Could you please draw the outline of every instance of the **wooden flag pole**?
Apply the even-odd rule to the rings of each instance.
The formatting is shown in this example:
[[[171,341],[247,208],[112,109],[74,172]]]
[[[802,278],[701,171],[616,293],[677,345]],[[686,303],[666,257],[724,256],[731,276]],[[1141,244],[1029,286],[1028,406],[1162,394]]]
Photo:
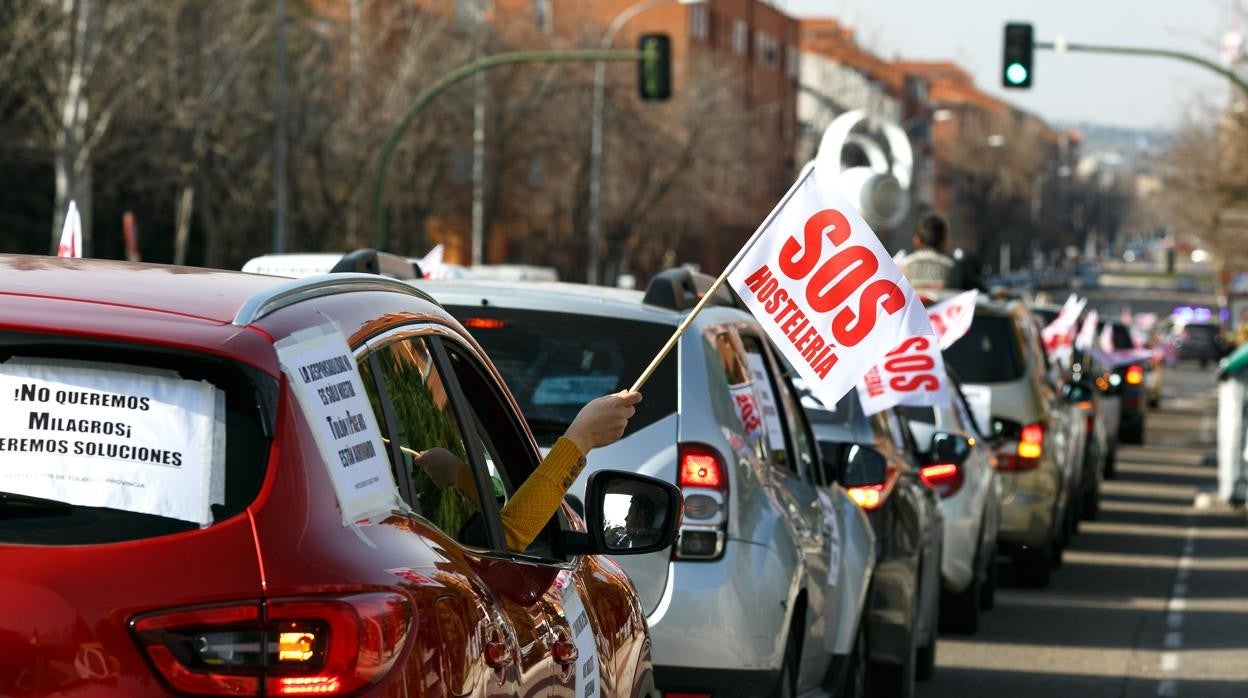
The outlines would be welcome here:
[[[694,319],[709,302],[726,280],[728,275],[737,267],[744,252],[751,248],[814,170],[814,161],[806,165],[796,181],[743,247],[681,322],[675,331],[630,389],[630,392],[637,392],[651,376],[658,366],[676,344]]]

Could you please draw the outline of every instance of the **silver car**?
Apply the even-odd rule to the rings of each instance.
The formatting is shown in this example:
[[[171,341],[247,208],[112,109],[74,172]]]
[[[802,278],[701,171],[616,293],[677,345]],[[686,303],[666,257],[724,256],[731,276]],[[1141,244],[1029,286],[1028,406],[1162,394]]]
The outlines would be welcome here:
[[[993,606],[997,581],[996,564],[1001,491],[993,457],[954,376],[949,374],[950,403],[941,407],[902,407],[897,409],[908,425],[919,450],[920,478],[940,495],[944,521],[941,573],[943,584],[940,614],[941,628],[952,632],[973,633],[978,630],[980,610]]]
[[[1001,544],[1013,557],[1024,579],[1037,586],[1048,586],[1051,568],[1060,564],[1062,551],[1069,530],[1070,504],[1083,462],[1083,425],[1055,383],[1039,335],[1039,328],[1030,311],[1020,302],[979,299],[970,331],[944,352],[945,362],[971,388],[985,388],[990,397],[987,437],[995,449],[1002,488]]]
[[[579,494],[589,473],[604,468],[630,469],[679,484],[686,499],[681,533],[673,550],[618,560],[637,588],[651,631],[656,682],[660,691],[735,696],[787,696],[810,691],[862,693],[863,617],[876,543],[867,520],[839,487],[824,484],[819,450],[790,383],[777,369],[776,356],[757,323],[726,295],[696,316],[676,347],[641,390],[644,397],[620,442],[590,453],[588,466],[571,490]],[[686,269],[660,274],[643,293],[574,284],[449,281],[422,283],[488,350],[543,447],[551,446],[587,399],[629,387],[670,336],[706,287]]]

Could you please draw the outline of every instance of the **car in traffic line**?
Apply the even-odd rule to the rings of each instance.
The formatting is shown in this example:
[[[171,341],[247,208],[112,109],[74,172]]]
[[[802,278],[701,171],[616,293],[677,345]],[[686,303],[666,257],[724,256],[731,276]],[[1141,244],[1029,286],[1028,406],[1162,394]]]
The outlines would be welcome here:
[[[1102,357],[1110,369],[1109,379],[1112,391],[1119,396],[1120,410],[1119,428],[1117,433],[1118,441],[1130,444],[1143,444],[1147,409],[1149,400],[1150,384],[1160,384],[1160,371],[1164,370],[1160,363],[1153,364],[1152,350],[1137,348],[1129,330],[1122,322],[1102,320],[1099,327],[1102,333],[1108,329],[1111,347],[1102,347]]]
[[[638,590],[652,636],[658,688],[669,696],[787,696],[814,691],[855,693],[862,685],[863,616],[875,547],[867,520],[838,485],[825,486],[818,448],[790,383],[777,371],[777,357],[758,323],[724,290],[699,313],[641,391],[644,397],[621,440],[590,454],[586,474],[602,468],[627,468],[680,485],[686,501],[679,536],[673,550],[620,561]],[[542,446],[550,446],[575,414],[575,404],[585,395],[629,388],[709,287],[709,278],[678,268],[658,274],[643,292],[584,285],[451,280],[418,282],[462,322],[493,357]]]
[[[944,529],[941,562],[943,588],[941,597],[940,624],[943,630],[968,634],[978,631],[981,610],[994,606],[997,581],[997,559],[1001,504],[1001,487],[995,467],[996,460],[981,432],[962,393],[959,380],[946,368],[950,402],[940,407],[897,407],[897,411],[909,428],[918,451],[914,453],[920,464],[919,477],[940,495]]]
[[[1002,490],[1002,518],[999,537],[1002,549],[1011,555],[1023,578],[1038,586],[1048,586],[1051,568],[1060,564],[1071,513],[1070,499],[1082,460],[1082,424],[1053,381],[1037,323],[1022,301],[979,299],[969,332],[943,352],[946,363],[968,387],[986,389],[990,396],[989,419],[986,437],[995,449]]]
[[[563,505],[524,551],[505,547],[500,513],[541,460],[532,436],[492,363],[456,320],[410,284],[373,275],[335,274],[294,280],[222,271],[92,260],[0,255],[0,400],[5,468],[0,482],[0,695],[301,695],[602,695],[655,698],[649,634],[634,588],[612,557],[669,547],[681,498],[672,485],[626,472],[600,470],[589,483],[584,520]],[[637,547],[620,547],[608,535],[636,505],[651,513],[635,526]],[[422,459],[434,447],[453,455],[457,484],[436,480]]]
[[[943,517],[938,491],[924,482],[912,434],[895,409],[887,409],[866,418],[856,391],[851,391],[830,409],[807,392],[802,397],[831,478],[847,489],[854,501],[867,513],[877,537],[876,568],[868,612],[868,627],[871,695],[914,696],[916,680],[926,680],[934,674],[940,606]]]

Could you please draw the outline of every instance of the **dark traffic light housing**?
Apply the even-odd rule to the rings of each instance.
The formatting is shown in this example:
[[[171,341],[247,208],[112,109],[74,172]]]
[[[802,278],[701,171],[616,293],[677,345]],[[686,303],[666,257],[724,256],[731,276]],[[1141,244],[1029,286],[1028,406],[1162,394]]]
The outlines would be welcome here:
[[[1027,23],[1009,23],[1005,25],[1002,70],[1002,83],[1005,88],[1023,89],[1031,87],[1033,76],[1034,38],[1032,25]]]
[[[640,37],[639,50],[642,55],[639,61],[639,90],[641,98],[649,101],[670,99],[671,93],[671,47],[669,35],[664,34],[645,34]]]

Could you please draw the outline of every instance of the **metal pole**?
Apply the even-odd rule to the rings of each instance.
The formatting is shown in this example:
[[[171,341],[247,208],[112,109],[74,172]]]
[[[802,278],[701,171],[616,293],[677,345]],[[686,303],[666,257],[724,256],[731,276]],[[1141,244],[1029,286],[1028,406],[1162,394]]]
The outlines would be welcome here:
[[[643,58],[640,51],[569,50],[565,51],[524,51],[499,54],[469,63],[446,74],[417,97],[392,131],[383,146],[374,183],[372,204],[374,227],[374,248],[385,251],[388,243],[384,212],[384,181],[391,160],[403,135],[420,112],[439,95],[464,79],[480,71],[506,64],[547,62],[575,62],[625,60],[635,61]]]
[[[592,105],[589,187],[588,256],[587,283],[593,285],[599,282],[601,223],[600,209],[602,165],[605,76],[606,64],[599,60],[595,65]],[[646,0],[626,9],[615,17],[604,33],[600,43],[600,49],[609,50],[620,28],[639,13],[672,0]]]
[[[286,41],[286,0],[278,0],[276,13],[277,65],[276,89],[277,119],[275,138],[274,160],[275,211],[273,225],[272,252],[277,253],[284,253],[287,210],[287,180],[286,163],[287,155],[286,114],[287,110],[286,99],[287,46]]]
[[[1192,54],[1173,50],[1138,47],[1110,46],[1086,44],[1064,43],[1059,47],[1056,42],[1035,42],[1035,48],[1063,51],[1070,51],[1170,58],[1192,63],[1212,71],[1230,80],[1248,97],[1248,84],[1232,71],[1226,69],[1213,62]]]

